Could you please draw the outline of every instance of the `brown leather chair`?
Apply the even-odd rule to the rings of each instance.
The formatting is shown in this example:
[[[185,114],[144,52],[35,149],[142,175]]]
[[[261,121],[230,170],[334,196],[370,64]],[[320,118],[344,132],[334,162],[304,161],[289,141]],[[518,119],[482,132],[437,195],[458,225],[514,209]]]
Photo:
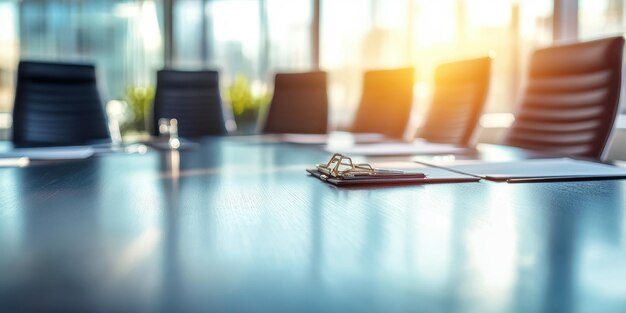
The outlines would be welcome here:
[[[413,98],[414,72],[414,68],[403,68],[401,69],[368,71],[364,73],[363,89],[360,103],[352,126],[351,131],[365,133],[378,133],[397,138],[402,137],[410,117]]]
[[[304,133],[323,134],[327,132],[328,116],[327,78],[325,72],[310,72],[306,73],[277,73],[275,77],[274,92],[262,132],[265,133]]]
[[[538,50],[532,55],[527,87],[515,120],[505,139],[506,144],[527,149],[538,150],[561,155],[573,155],[601,159],[604,155],[618,111],[622,76],[622,59],[624,40],[623,36],[592,41],[556,46]]]
[[[455,144],[466,146],[470,145],[481,115],[489,88],[491,63],[491,57],[484,57],[475,59],[465,60],[443,64],[437,67],[435,74],[435,90],[429,113],[425,122],[417,135],[431,142]]]

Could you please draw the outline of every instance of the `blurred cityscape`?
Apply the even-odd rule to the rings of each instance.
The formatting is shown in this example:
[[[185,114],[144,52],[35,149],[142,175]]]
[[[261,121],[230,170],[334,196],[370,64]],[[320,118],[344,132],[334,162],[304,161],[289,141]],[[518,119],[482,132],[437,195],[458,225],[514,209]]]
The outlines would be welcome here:
[[[552,43],[552,0],[322,0],[320,11],[320,68],[330,73],[331,124],[335,126],[348,125],[359,99],[362,72],[368,69],[413,66],[417,69],[416,99],[417,113],[427,102],[432,72],[437,65],[447,61],[490,54],[495,56],[492,87],[488,105],[489,112],[508,112],[512,110],[531,50]],[[120,99],[128,87],[153,85],[156,71],[164,66],[163,37],[163,4],[157,0],[0,0],[0,111],[11,112],[15,72],[19,59],[96,62],[105,100]],[[173,15],[173,66],[184,69],[216,68],[220,70],[222,82],[226,87],[238,74],[244,74],[258,91],[270,89],[275,71],[314,71],[312,36],[314,13],[312,0],[174,0]],[[586,39],[624,32],[624,0],[579,0],[579,38]]]

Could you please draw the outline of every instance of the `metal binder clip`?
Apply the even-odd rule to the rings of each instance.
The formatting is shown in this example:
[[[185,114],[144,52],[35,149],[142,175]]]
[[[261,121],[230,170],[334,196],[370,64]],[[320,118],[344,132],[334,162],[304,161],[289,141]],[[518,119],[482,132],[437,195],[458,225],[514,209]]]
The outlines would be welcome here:
[[[427,175],[421,172],[389,169],[381,169],[372,167],[370,164],[357,164],[353,163],[351,158],[335,152],[327,163],[317,164],[316,169],[306,169],[308,173],[324,181],[337,186],[342,186],[364,184],[384,184],[397,183],[420,182],[424,182]]]
[[[403,174],[403,171],[374,169],[370,164],[356,164],[352,162],[351,158],[335,152],[326,164],[317,164],[317,170],[323,174],[337,178],[350,178],[366,176],[372,176],[386,174]]]

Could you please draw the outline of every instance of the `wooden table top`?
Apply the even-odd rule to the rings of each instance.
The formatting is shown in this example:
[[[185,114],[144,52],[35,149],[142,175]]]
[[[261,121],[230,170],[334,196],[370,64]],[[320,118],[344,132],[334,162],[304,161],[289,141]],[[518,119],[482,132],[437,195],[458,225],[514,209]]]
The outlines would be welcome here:
[[[0,168],[0,312],[452,312],[626,312],[626,180],[521,184],[486,182],[340,189],[306,175],[305,167],[327,160],[329,154],[316,147],[276,143],[248,143],[230,138],[206,138],[196,150],[176,152],[150,151],[146,154],[108,154],[80,161],[15,168]],[[505,155],[507,150],[484,146],[483,156]]]

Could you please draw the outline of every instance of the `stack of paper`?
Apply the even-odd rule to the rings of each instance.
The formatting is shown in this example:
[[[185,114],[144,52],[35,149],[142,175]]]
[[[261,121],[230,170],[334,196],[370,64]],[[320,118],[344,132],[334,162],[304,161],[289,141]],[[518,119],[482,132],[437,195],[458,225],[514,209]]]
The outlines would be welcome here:
[[[345,146],[349,146],[362,143],[377,143],[385,141],[387,139],[384,135],[375,133],[360,133],[338,132],[332,132],[327,134],[305,134],[297,133],[275,134],[250,135],[234,136],[229,136],[229,140],[238,142],[254,144],[277,143],[287,143],[309,145],[325,145],[327,144]]]
[[[382,156],[407,155],[461,154],[465,154],[473,151],[473,149],[447,144],[432,143],[421,140],[417,140],[412,143],[400,143],[396,142],[369,144],[358,144],[349,146],[333,145],[327,145],[325,150],[332,153],[339,153],[349,155]]]
[[[584,180],[605,179],[626,178],[626,169],[606,164],[567,158],[555,158],[553,159],[533,159],[508,162],[496,162],[466,161],[446,163],[426,162],[420,162],[420,163],[447,169],[457,172],[495,181],[518,182],[564,181],[571,180]]]
[[[334,132],[327,134],[284,134],[280,137],[282,142],[298,144],[319,144],[340,145],[342,146],[358,144],[377,143],[383,142],[387,139],[383,134],[371,133],[360,133],[338,132]]]
[[[0,159],[27,158],[31,160],[62,160],[85,159],[91,157],[94,153],[94,149],[89,146],[67,146],[63,147],[49,147],[27,148],[20,148],[0,153]]]

